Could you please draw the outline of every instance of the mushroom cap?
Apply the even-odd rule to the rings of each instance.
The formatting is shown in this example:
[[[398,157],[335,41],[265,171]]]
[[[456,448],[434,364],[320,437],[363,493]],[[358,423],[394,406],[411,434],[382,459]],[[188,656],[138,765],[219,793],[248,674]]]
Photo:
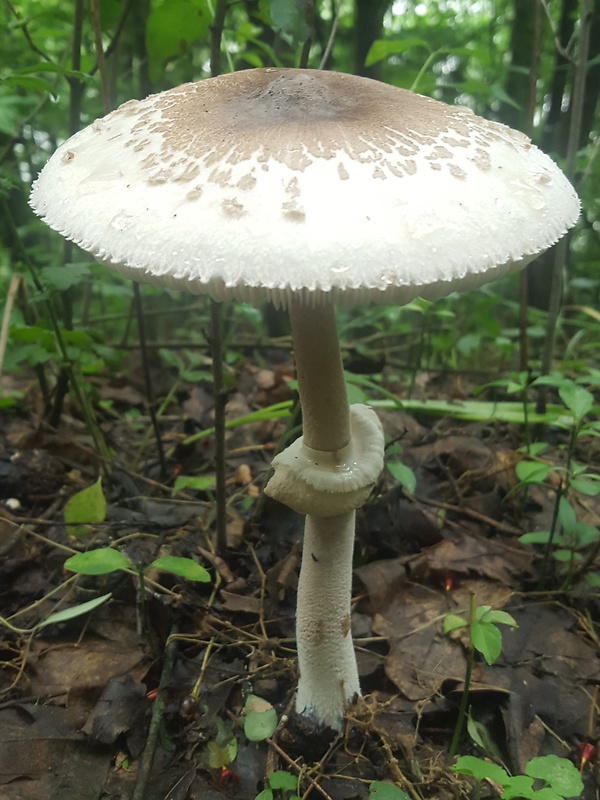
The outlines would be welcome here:
[[[109,266],[132,278],[214,296],[253,302],[267,298],[285,306],[293,297],[312,303],[406,302],[416,296],[433,299],[456,290],[470,289],[523,266],[554,243],[578,220],[579,202],[574,189],[556,165],[520,132],[476,116],[466,108],[448,105],[372,80],[334,72],[288,69],[254,69],[187,84],[139,101],[129,101],[60,145],[33,185],[30,203],[47,224]]]

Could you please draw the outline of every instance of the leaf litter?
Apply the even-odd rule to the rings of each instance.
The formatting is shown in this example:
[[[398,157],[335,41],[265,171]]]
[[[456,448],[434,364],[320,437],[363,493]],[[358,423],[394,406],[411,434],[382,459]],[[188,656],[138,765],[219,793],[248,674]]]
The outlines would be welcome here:
[[[0,614],[9,624],[0,628],[0,800],[133,798],[155,716],[160,722],[144,800],[232,798],[254,800],[268,775],[282,769],[299,778],[303,798],[367,799],[371,782],[392,781],[413,799],[469,797],[472,783],[450,771],[447,753],[464,684],[469,643],[465,628],[444,636],[442,622],[447,614],[468,615],[470,601],[511,612],[519,627],[502,631],[502,653],[494,665],[476,657],[469,694],[469,717],[489,746],[484,754],[465,734],[460,751],[494,758],[519,774],[531,758],[552,753],[575,760],[581,743],[596,742],[598,677],[597,600],[578,583],[570,594],[539,586],[540,559],[517,539],[521,532],[540,528],[552,513],[552,485],[532,485],[526,497],[514,491],[519,433],[507,423],[420,422],[404,412],[381,414],[389,441],[401,441],[401,459],[417,476],[413,494],[398,486],[391,472],[385,474],[370,503],[358,513],[353,628],[364,695],[350,711],[343,737],[318,733],[291,712],[295,682],[295,592],[301,552],[302,518],[258,494],[285,422],[277,420],[238,427],[228,433],[229,551],[225,559],[216,556],[212,542],[213,508],[210,491],[187,489],[173,498],[170,488],[177,474],[210,474],[213,469],[210,435],[186,446],[185,412],[196,431],[211,425],[212,402],[206,389],[192,385],[173,402],[162,423],[165,441],[173,441],[170,481],[163,483],[153,466],[151,443],[136,442],[120,420],[113,423],[113,441],[124,441],[123,458],[105,481],[106,519],[87,526],[79,513],[75,532],[66,526],[63,511],[70,496],[95,482],[99,470],[85,430],[70,420],[56,433],[26,423],[26,417],[7,418],[0,462],[0,492],[5,501],[15,497],[19,505],[0,514]],[[200,585],[158,570],[150,572],[143,608],[138,577],[122,572],[73,578],[62,566],[71,554],[116,543],[131,563],[145,567],[159,557],[191,557],[211,571],[212,583]],[[289,397],[290,367],[242,369],[230,405],[238,416]],[[252,745],[243,734],[248,697],[255,697],[280,720],[265,741]],[[30,633],[48,615],[109,592],[111,600],[91,613]],[[124,406],[141,404],[135,387],[105,385],[103,394]],[[583,497],[587,522],[597,525],[600,508],[595,497]],[[589,764],[583,771],[586,798],[595,796],[595,775]],[[169,684],[160,689],[169,652],[173,652]],[[142,457],[136,470],[123,467],[136,449]]]

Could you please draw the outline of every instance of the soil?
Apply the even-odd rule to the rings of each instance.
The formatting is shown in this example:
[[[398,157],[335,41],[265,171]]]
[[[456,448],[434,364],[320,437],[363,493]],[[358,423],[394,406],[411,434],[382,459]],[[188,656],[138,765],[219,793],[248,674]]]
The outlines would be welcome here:
[[[464,627],[444,636],[442,625],[447,614],[468,615],[471,602],[510,612],[519,627],[502,626],[502,652],[492,665],[475,653],[468,699],[471,731],[478,733],[480,746],[464,731],[457,752],[491,759],[519,775],[530,758],[552,753],[572,760],[583,774],[585,799],[598,797],[595,752],[598,730],[598,596],[585,579],[599,564],[592,547],[570,566],[518,541],[522,532],[547,530],[552,523],[567,432],[544,432],[552,447],[543,456],[554,468],[543,483],[518,490],[515,469],[523,437],[521,429],[494,421],[470,423],[410,416],[400,411],[381,413],[387,441],[401,445],[403,462],[415,471],[416,489],[408,494],[387,471],[358,516],[352,621],[363,695],[349,711],[343,733],[319,730],[293,712],[296,666],[294,644],[295,592],[301,554],[302,518],[261,495],[273,452],[287,431],[285,418],[233,428],[227,435],[228,512],[226,553],[215,554],[213,492],[186,488],[173,495],[176,477],[214,473],[214,446],[210,435],[188,444],[186,438],[212,426],[213,405],[207,385],[182,384],[159,420],[167,473],[162,473],[136,368],[126,380],[97,375],[94,389],[111,411],[100,417],[102,434],[115,455],[108,464],[99,457],[76,409],[66,403],[58,429],[44,423],[36,388],[28,386],[21,409],[4,412],[0,462],[0,746],[0,800],[178,800],[255,799],[274,769],[298,776],[299,797],[350,800],[368,797],[372,781],[392,782],[414,800],[474,797],[474,782],[452,771],[449,750],[465,680],[469,643]],[[137,576],[123,571],[101,576],[76,576],[62,566],[71,553],[111,545],[142,566],[165,554],[194,558],[211,572],[211,583],[192,583],[166,573],[148,573],[143,599]],[[291,370],[284,356],[275,366],[239,365],[228,398],[227,419],[294,397],[289,385]],[[100,476],[107,503],[106,518],[73,534],[62,516],[67,500]],[[244,732],[244,706],[250,693],[274,706],[280,723],[266,741],[250,742]],[[106,594],[109,599],[89,613],[36,629],[49,615]],[[570,499],[582,522],[598,525],[600,500],[573,492]],[[594,442],[580,439],[576,460],[595,471],[599,465]],[[157,394],[174,377],[156,370]],[[499,797],[498,787],[484,782],[481,796]],[[449,378],[442,391],[453,397]]]

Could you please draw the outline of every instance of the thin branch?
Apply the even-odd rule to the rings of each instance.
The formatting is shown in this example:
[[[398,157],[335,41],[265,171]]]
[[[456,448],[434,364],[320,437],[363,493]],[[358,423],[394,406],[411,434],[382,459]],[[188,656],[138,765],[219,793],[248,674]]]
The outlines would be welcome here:
[[[570,123],[565,166],[564,170],[567,177],[573,182],[575,173],[577,151],[578,151],[584,105],[590,33],[592,18],[593,0],[581,0],[581,12],[578,55],[573,82]],[[555,247],[550,300],[545,342],[541,365],[541,374],[549,374],[554,348],[556,328],[563,298],[563,272],[568,253],[569,236],[564,236]],[[536,410],[541,411],[545,408],[548,387],[541,387]]]
[[[320,70],[324,69],[332,51],[337,31],[342,4],[341,0],[339,0],[334,16],[331,29],[325,50],[324,51],[319,66]]]
[[[11,0],[5,0],[6,4],[11,12],[17,20],[19,29],[21,30],[26,41],[30,49],[46,61],[51,63],[51,58],[38,47],[34,42],[28,30],[27,25],[21,18],[18,12],[10,1]]]
[[[222,325],[222,305],[211,298],[210,305],[211,318],[210,327],[210,343],[211,347],[214,407],[215,473],[216,523],[216,549],[219,555],[223,556],[227,549],[226,526],[227,518],[226,495],[225,415],[226,396],[223,383],[223,362],[221,329]],[[213,18],[210,28],[210,66],[212,78],[220,74],[221,60],[221,47],[225,20],[228,4],[227,0],[217,0]]]
[[[149,366],[148,352],[146,345],[146,338],[143,308],[139,282],[133,282],[134,300],[137,315],[138,333],[138,338],[140,347],[141,361],[145,384],[149,415],[156,440],[162,479],[165,479],[167,472],[167,468],[160,430],[156,414],[152,382]]]
[[[94,36],[97,60],[103,104],[104,114],[108,113],[111,109],[111,99],[106,70],[105,55],[103,48],[99,6],[97,0],[91,0],[90,8],[92,25]]]

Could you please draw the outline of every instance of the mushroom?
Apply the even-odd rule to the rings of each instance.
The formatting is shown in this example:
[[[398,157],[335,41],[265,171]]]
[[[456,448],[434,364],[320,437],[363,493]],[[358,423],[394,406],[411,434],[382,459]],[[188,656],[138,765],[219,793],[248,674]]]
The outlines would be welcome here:
[[[580,215],[578,197],[560,170],[521,133],[475,116],[472,112],[364,78],[330,72],[289,69],[255,69],[187,84],[139,101],[130,101],[61,144],[32,187],[31,205],[47,224],[106,264],[131,278],[210,295],[215,299],[257,302],[266,298],[289,309],[304,425],[303,436],[275,458],[266,493],[306,516],[304,549],[298,589],[297,636],[299,675],[296,709],[319,723],[340,730],[345,710],[361,691],[349,623],[355,510],[365,502],[383,467],[383,433],[374,411],[363,405],[348,406],[333,305],[352,306],[370,302],[404,303],[418,295],[431,300],[457,290],[467,290],[523,267],[560,238]]]

